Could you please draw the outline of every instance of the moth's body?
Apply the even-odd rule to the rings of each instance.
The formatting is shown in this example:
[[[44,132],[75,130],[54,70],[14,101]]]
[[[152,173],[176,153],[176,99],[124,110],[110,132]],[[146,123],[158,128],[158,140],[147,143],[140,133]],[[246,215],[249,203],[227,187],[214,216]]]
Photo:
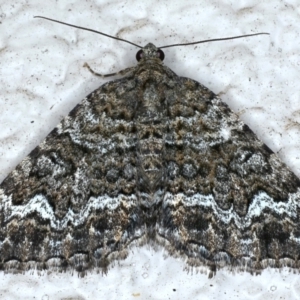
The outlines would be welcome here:
[[[300,181],[278,158],[272,151],[259,140],[215,94],[196,81],[178,76],[162,64],[158,50],[152,43],[143,47],[143,53],[137,66],[126,71],[123,78],[105,84],[93,92],[74,108],[48,136],[44,142],[33,150],[0,185],[0,257],[1,267],[6,270],[25,270],[31,268],[62,270],[74,268],[83,274],[88,270],[100,268],[105,271],[112,260],[126,258],[128,245],[146,242],[158,243],[166,247],[170,254],[183,256],[190,266],[208,266],[212,274],[216,269],[224,266],[258,272],[266,266],[280,267],[286,265],[298,269],[300,246],[300,223],[299,219]]]
[[[135,88],[137,97],[136,101],[137,105],[134,117],[134,121],[136,128],[136,135],[137,145],[136,149],[137,167],[137,175],[138,189],[148,193],[140,193],[139,198],[142,204],[149,207],[162,201],[166,184],[166,167],[165,163],[167,158],[166,142],[168,138],[169,131],[168,116],[168,107],[166,89],[170,85],[170,81],[173,82],[173,72],[167,72],[159,58],[155,55],[150,57],[142,58],[133,73],[133,77],[137,78]],[[145,46],[153,50],[152,52],[156,54],[157,49],[152,43]]]

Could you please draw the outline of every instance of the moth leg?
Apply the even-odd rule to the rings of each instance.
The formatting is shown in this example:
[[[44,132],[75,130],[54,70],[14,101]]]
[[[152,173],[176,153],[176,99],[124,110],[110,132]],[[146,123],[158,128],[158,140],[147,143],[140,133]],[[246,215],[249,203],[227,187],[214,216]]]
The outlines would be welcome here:
[[[84,63],[83,67],[84,67],[88,68],[91,73],[95,75],[103,78],[117,75],[124,75],[129,72],[135,69],[135,67],[132,67],[124,69],[118,72],[107,74],[100,74],[96,72],[86,63]]]

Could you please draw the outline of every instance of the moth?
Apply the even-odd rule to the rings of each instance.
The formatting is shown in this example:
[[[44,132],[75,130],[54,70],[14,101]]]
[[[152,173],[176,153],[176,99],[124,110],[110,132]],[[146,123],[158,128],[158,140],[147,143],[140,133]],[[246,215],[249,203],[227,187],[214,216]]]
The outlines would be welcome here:
[[[162,62],[164,58],[163,48],[185,45],[180,43],[159,48],[150,43],[143,47],[122,39],[111,37],[139,47],[136,57],[139,64],[120,72],[123,77],[104,84],[81,101],[58,125],[7,177],[0,185],[0,268],[6,271],[23,271],[31,269],[57,271],[76,270],[81,276],[91,269],[106,272],[113,261],[126,258],[129,248],[147,243],[162,245],[170,255],[182,257],[190,267],[205,267],[210,277],[220,268],[258,273],[266,267],[280,268],[286,266],[299,270],[300,236],[299,204],[300,196],[300,181],[280,160],[214,93],[201,84],[191,79],[178,76]],[[100,32],[42,17],[38,17],[109,36]],[[215,40],[207,40],[188,44],[195,44]],[[100,75],[87,66],[96,75]]]

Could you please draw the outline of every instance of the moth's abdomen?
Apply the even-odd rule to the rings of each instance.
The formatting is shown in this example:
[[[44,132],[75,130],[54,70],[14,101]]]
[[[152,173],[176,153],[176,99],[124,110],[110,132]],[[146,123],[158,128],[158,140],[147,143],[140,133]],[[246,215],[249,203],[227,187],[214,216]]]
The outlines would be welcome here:
[[[146,189],[151,192],[155,192],[160,185],[163,180],[164,170],[164,163],[163,165],[165,151],[164,140],[162,132],[165,128],[165,124],[159,123],[161,124],[152,124],[152,126],[147,126],[143,131],[143,124],[137,127],[141,129],[138,133],[138,145],[137,154],[139,167],[140,171],[140,175],[143,179]]]

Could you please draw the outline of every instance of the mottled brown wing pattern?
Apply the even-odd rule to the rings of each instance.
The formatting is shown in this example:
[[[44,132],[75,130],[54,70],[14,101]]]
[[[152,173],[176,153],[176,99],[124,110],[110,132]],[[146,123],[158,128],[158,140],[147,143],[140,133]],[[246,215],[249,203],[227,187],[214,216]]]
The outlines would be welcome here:
[[[257,272],[266,267],[279,267],[288,266],[299,269],[300,240],[299,219],[300,181],[280,160],[226,105],[204,86],[188,78],[181,78],[180,95],[170,109],[170,123],[174,133],[173,143],[168,148],[168,180],[161,221],[158,231],[168,242],[169,252],[178,252],[187,257],[189,264],[193,266],[207,265],[213,271],[222,266]]]
[[[122,80],[107,83],[92,93],[71,111],[69,115],[49,134],[45,140],[29,154],[3,182],[0,187],[1,207],[0,250],[1,267],[5,269],[16,269],[25,270],[30,267],[30,262],[34,261],[37,268],[53,268],[62,269],[71,267],[81,271],[94,267],[106,268],[111,256],[122,257],[126,256],[126,246],[133,239],[142,234],[140,223],[136,193],[136,139],[132,119],[134,102],[127,97],[118,99],[121,85],[127,92],[127,96],[131,95],[126,86],[133,83],[129,80]]]
[[[92,93],[71,111],[40,145],[33,150],[0,185],[0,267],[5,270],[23,271],[31,268],[58,270],[74,269],[84,275],[87,270],[96,269],[106,270],[112,260],[126,258],[128,247],[145,243],[157,243],[164,246],[171,255],[184,257],[190,267],[206,267],[212,276],[217,268],[222,267],[257,272],[264,268],[288,266],[299,270],[298,260],[300,247],[299,213],[300,181],[279,159],[270,149],[259,140],[215,94],[199,83],[187,78],[179,77],[161,63],[159,50],[151,43],[144,47],[137,66],[127,70],[124,78],[107,83]]]

